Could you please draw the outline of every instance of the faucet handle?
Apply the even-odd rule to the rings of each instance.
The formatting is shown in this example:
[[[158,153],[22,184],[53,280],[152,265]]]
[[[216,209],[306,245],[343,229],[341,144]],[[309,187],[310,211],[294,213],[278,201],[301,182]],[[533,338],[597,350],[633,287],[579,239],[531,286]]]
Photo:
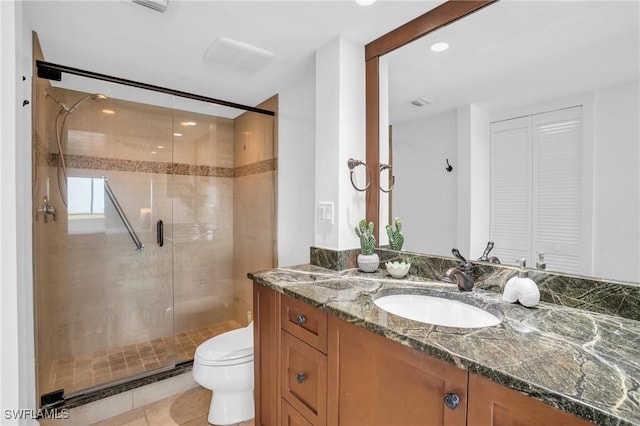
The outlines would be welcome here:
[[[493,248],[494,246],[494,242],[492,241],[488,241],[487,245],[482,255],[478,260],[479,261],[489,261],[489,254]]]
[[[453,248],[452,250],[452,254],[462,262],[460,266],[468,264],[467,260],[462,256],[457,248]]]

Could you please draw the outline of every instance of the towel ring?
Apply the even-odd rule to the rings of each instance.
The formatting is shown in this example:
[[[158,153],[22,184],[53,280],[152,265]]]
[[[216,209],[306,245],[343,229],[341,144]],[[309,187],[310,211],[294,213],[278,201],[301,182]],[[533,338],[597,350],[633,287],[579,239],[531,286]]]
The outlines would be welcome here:
[[[385,193],[389,193],[392,191],[395,184],[395,176],[391,174],[391,185],[388,189],[384,189],[380,183],[380,190]],[[388,169],[390,174],[392,170],[392,166],[387,164],[382,164],[382,162],[379,166],[379,173],[381,174],[383,171]],[[382,179],[380,179],[379,182],[382,182]]]
[[[350,179],[353,187],[358,191],[362,192],[366,191],[369,187],[371,182],[371,174],[365,163],[361,161],[350,158],[348,161],[348,166],[350,170]],[[354,181],[354,168],[361,165],[364,166],[367,171],[367,177],[368,177],[366,186],[362,189],[357,187]]]

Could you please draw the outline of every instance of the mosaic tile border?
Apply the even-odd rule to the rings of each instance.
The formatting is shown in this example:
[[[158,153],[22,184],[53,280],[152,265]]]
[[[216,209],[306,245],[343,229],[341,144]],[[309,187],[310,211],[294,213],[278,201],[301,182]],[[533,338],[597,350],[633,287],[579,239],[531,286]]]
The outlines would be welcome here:
[[[65,161],[68,168],[96,170],[109,170],[131,172],[196,176],[221,177],[231,178],[250,175],[277,170],[277,159],[273,159],[265,160],[254,163],[233,168],[202,165],[195,165],[180,163],[159,162],[138,160],[117,159],[93,156],[77,155],[65,155]],[[50,153],[48,164],[53,167],[57,165],[59,157],[58,153]]]
[[[245,176],[277,170],[277,159],[267,159],[250,164],[239,166],[233,169],[233,177],[240,177]]]
[[[538,284],[542,301],[558,305],[576,308],[592,312],[606,314],[640,321],[640,284],[615,281],[529,269],[530,277]],[[388,261],[404,261],[412,264],[409,274],[432,280],[439,280],[446,269],[459,264],[454,258],[449,258],[402,251],[395,251],[381,248],[376,250],[380,257],[381,266]],[[517,274],[518,268],[514,266],[495,265],[482,262],[472,262],[475,285],[480,288],[500,293],[508,280]],[[340,251],[311,247],[310,264],[337,271],[356,267],[356,259],[360,249],[344,250]]]

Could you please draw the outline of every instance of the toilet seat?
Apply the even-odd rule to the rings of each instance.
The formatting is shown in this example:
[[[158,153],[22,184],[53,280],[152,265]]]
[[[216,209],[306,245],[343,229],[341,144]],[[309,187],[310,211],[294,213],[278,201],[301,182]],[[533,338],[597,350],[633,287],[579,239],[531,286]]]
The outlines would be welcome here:
[[[198,346],[194,358],[195,361],[203,365],[234,365],[249,362],[253,360],[253,328],[251,324],[244,328],[233,330],[211,338]]]

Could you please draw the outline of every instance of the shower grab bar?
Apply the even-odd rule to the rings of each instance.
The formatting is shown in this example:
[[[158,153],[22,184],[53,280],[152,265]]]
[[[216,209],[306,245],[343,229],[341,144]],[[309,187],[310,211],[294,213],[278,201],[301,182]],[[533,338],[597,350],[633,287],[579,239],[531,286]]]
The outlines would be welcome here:
[[[142,251],[144,247],[130,223],[120,205],[108,182],[108,178],[104,176],[100,177],[104,180],[104,186],[107,194],[114,207],[132,239],[135,245],[135,251]]]

